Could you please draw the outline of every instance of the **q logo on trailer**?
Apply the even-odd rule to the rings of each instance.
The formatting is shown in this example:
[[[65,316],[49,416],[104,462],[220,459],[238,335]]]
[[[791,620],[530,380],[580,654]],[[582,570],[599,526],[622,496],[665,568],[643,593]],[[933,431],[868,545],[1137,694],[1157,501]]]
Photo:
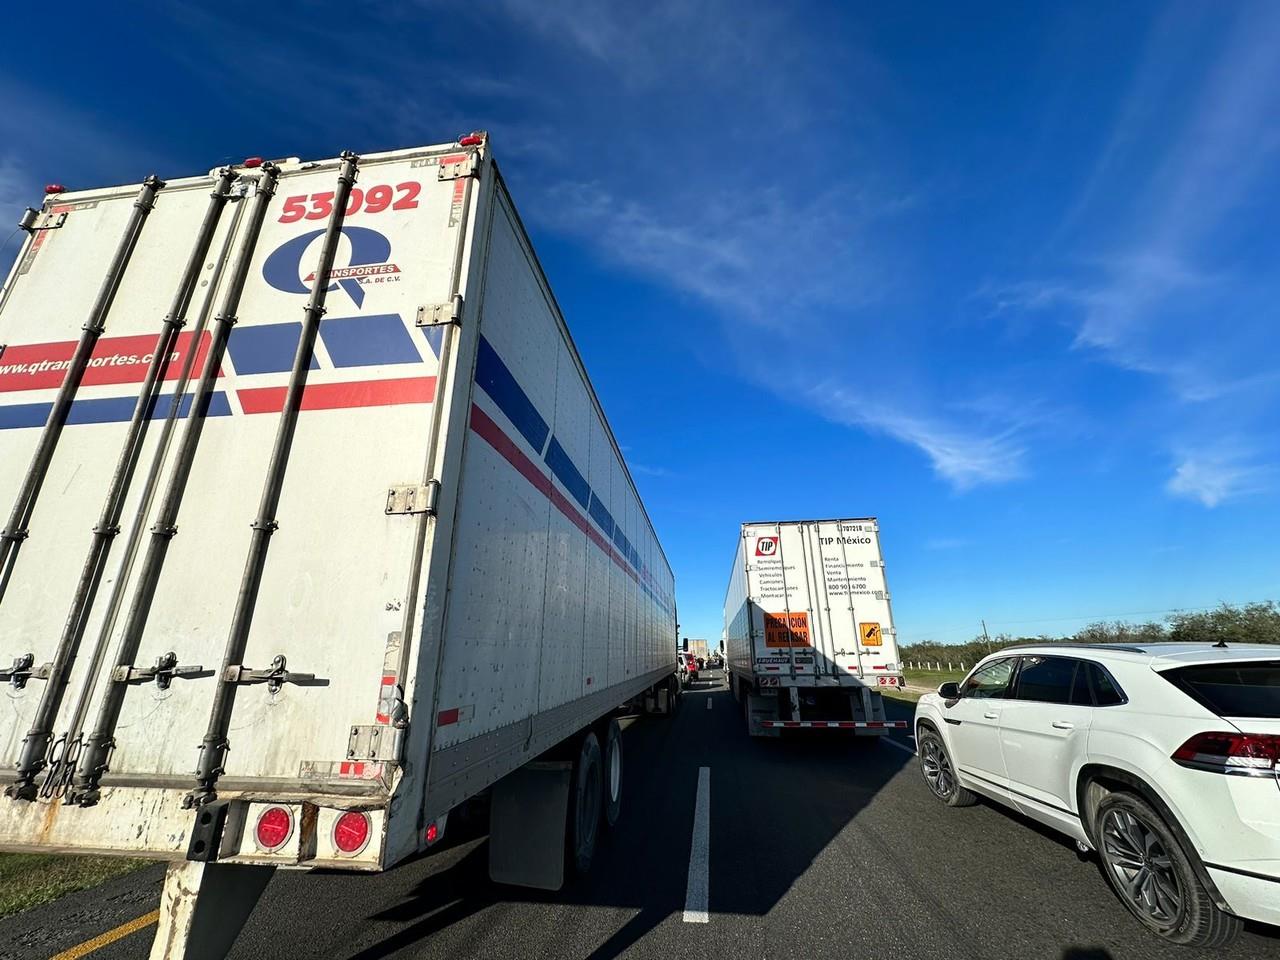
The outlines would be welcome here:
[[[778,545],[778,537],[772,536],[770,537],[761,537],[757,539],[755,555],[758,557],[772,557],[777,555]]]
[[[347,226],[342,229],[349,255],[348,265],[332,267],[329,293],[342,288],[358,308],[362,306],[365,294],[364,284],[399,278],[400,268],[390,260],[391,244],[388,238],[378,231],[363,227]],[[307,255],[310,247],[323,236],[325,230],[319,229],[298,236],[284,243],[269,256],[263,266],[263,277],[271,287],[286,293],[309,295],[314,278],[313,265],[316,257]]]

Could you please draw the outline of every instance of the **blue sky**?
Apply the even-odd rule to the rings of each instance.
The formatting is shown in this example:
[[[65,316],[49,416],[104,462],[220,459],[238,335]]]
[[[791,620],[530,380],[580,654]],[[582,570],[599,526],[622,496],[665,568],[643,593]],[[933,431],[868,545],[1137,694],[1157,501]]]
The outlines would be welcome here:
[[[249,155],[316,157],[445,141],[476,127],[487,130],[675,569],[684,634],[715,637],[737,525],[743,520],[878,515],[901,640],[968,640],[984,617],[993,631],[1062,633],[1090,620],[1277,597],[1280,376],[1280,229],[1280,4],[876,4],[720,2],[576,5],[557,1],[278,3],[217,13],[210,4],[134,4],[127,13],[71,2],[56,7],[56,40],[46,11],[28,4],[9,13],[0,49],[0,218],[14,221],[47,180],[82,186],[188,174]]]

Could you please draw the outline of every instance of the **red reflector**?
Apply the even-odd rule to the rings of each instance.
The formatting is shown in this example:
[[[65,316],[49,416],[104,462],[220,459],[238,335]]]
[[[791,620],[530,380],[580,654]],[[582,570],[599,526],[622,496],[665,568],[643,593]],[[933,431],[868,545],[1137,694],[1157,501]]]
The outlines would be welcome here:
[[[255,156],[246,158],[242,163],[243,167],[251,169],[261,167],[264,161],[263,157]]]
[[[468,135],[460,137],[457,142],[461,146],[480,146],[484,141],[484,134],[480,132],[474,132]]]
[[[54,184],[47,184],[44,189],[45,195],[51,195],[61,193],[66,191],[66,188],[60,184],[52,183]]]
[[[1280,736],[1231,732],[1209,732],[1194,735],[1174,752],[1172,759],[1181,763],[1208,765],[1234,770],[1247,771],[1251,770],[1270,771],[1280,762]]]
[[[278,806],[268,807],[259,817],[255,830],[255,838],[258,846],[268,851],[273,851],[284,845],[290,837],[293,827],[293,817],[286,808]]]
[[[426,829],[425,837],[428,844],[432,844],[436,842],[439,837],[439,828],[436,822],[433,821]]]
[[[338,850],[347,854],[354,854],[363,849],[367,843],[370,835],[371,823],[368,814],[356,811],[347,811],[337,818],[333,830],[333,841]]]

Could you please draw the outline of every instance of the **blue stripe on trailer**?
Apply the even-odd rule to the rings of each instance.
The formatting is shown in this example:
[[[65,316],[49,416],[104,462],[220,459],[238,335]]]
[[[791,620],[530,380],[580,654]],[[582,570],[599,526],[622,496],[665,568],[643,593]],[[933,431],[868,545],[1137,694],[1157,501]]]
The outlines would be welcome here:
[[[503,413],[530,445],[541,455],[545,447],[550,430],[546,422],[487,339],[482,336],[479,343],[476,370],[476,381],[494,401]]]
[[[326,319],[321,326],[321,337],[335,366],[339,368],[421,362],[421,357],[399,314],[374,315]]]
[[[81,399],[74,402],[67,420],[68,425],[98,424],[129,421],[132,417],[137,397],[111,397],[107,398]],[[41,428],[47,422],[53,403],[36,403],[0,407],[0,429]],[[232,412],[225,392],[216,392],[211,396],[209,416],[229,416]],[[151,419],[161,419],[168,415],[171,404],[172,395],[161,396],[151,413]],[[191,407],[191,395],[185,395],[181,403],[181,416],[186,417]]]
[[[476,370],[476,382],[489,396],[530,445],[541,454],[551,430],[532,401],[488,340],[480,336]],[[645,576],[648,572],[639,554],[557,439],[553,435],[543,457],[554,475],[614,543],[620,554],[638,572]],[[641,582],[642,589],[664,609],[670,612],[669,602]],[[439,341],[431,340],[433,350],[439,355]]]
[[[237,374],[242,375],[289,372],[292,368],[302,329],[301,322],[280,323],[238,327],[228,342],[227,349]],[[319,365],[313,356],[310,369],[318,369]]]
[[[578,470],[556,437],[552,436],[545,459],[552,472],[581,506],[585,511],[592,496],[592,492],[586,480]]]

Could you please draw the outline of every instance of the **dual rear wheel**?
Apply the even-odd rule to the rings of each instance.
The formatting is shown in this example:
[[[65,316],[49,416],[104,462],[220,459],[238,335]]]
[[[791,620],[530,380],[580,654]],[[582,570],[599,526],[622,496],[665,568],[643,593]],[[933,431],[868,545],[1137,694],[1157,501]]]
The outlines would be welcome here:
[[[616,719],[611,718],[587,732],[581,737],[571,776],[566,843],[566,863],[575,874],[584,875],[590,870],[602,826],[614,827],[620,818],[623,780],[623,755],[620,727]]]

